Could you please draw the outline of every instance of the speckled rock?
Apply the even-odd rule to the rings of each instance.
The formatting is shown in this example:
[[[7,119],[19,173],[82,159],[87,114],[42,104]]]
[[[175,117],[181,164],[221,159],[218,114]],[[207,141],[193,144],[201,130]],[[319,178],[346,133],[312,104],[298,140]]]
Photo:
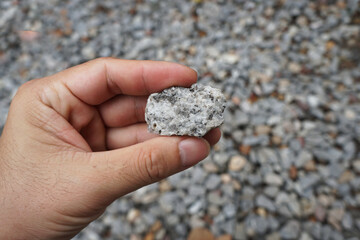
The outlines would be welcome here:
[[[221,125],[224,122],[223,113],[225,109],[226,99],[219,89],[214,88],[198,84],[193,84],[190,88],[178,87],[173,87],[166,89],[160,93],[151,94],[148,99],[145,114],[145,118],[148,125],[149,132],[156,133],[162,135],[185,135],[201,137],[205,135],[210,130]]]

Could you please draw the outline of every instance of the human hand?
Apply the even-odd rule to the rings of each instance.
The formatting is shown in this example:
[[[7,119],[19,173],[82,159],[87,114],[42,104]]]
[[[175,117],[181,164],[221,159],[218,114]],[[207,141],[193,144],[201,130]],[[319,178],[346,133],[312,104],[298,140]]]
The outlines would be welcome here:
[[[148,94],[173,86],[189,86],[197,80],[196,72],[184,66],[173,63],[146,61],[134,61],[103,58],[85,63],[48,77],[31,81],[21,86],[12,103],[0,142],[0,221],[1,225],[0,239],[58,239],[71,238],[92,221],[101,215],[107,206],[116,199],[143,186],[154,182],[194,165],[206,157],[209,152],[209,145],[215,144],[219,139],[221,134],[218,128],[213,130],[203,138],[187,137],[163,137],[149,133],[144,122],[144,111]]]

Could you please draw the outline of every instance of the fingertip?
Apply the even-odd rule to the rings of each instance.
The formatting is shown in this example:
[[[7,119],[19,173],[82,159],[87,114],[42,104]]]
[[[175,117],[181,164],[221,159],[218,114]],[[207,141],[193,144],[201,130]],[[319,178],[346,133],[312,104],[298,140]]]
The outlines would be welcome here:
[[[193,84],[197,82],[198,77],[198,73],[197,70],[191,67],[180,64],[177,63],[178,67],[179,67],[177,70],[177,75],[181,75],[182,77],[181,82],[179,82],[179,86],[189,87]]]
[[[208,142],[205,139],[193,137],[189,137],[191,138],[186,138],[180,142],[178,146],[179,148],[179,152],[182,165],[182,166],[186,168],[192,166],[196,164],[207,157],[210,151],[210,146]]]
[[[207,140],[211,146],[215,145],[220,139],[222,135],[222,134],[219,128],[215,128],[215,129],[210,130],[203,138]]]

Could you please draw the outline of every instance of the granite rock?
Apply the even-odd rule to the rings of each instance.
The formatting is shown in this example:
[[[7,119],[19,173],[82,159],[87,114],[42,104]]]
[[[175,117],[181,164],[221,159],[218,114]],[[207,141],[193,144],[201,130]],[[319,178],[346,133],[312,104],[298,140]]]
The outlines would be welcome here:
[[[205,135],[210,130],[221,125],[224,120],[223,115],[226,105],[226,100],[220,90],[212,87],[198,84],[194,84],[189,88],[177,87],[173,87],[166,89],[160,93],[151,94],[148,99],[145,114],[145,118],[148,125],[149,132],[156,133],[162,135],[185,135],[201,137]]]

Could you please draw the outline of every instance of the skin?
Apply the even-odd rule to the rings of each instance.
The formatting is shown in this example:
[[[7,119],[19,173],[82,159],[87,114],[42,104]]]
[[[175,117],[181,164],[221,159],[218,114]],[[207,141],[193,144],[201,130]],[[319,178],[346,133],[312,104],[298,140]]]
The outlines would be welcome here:
[[[197,73],[190,68],[175,63],[148,61],[133,61],[108,58],[100,58],[47,77],[30,81],[20,87],[12,102],[0,142],[0,223],[0,239],[68,239],[74,236],[91,222],[100,216],[108,205],[118,198],[141,187],[160,180],[196,164],[207,156],[211,146],[218,141],[221,135],[219,129],[213,129],[204,138],[186,137],[163,137],[148,133],[143,119],[147,96],[151,93],[160,91],[171,86],[181,86],[188,87],[197,81]]]

